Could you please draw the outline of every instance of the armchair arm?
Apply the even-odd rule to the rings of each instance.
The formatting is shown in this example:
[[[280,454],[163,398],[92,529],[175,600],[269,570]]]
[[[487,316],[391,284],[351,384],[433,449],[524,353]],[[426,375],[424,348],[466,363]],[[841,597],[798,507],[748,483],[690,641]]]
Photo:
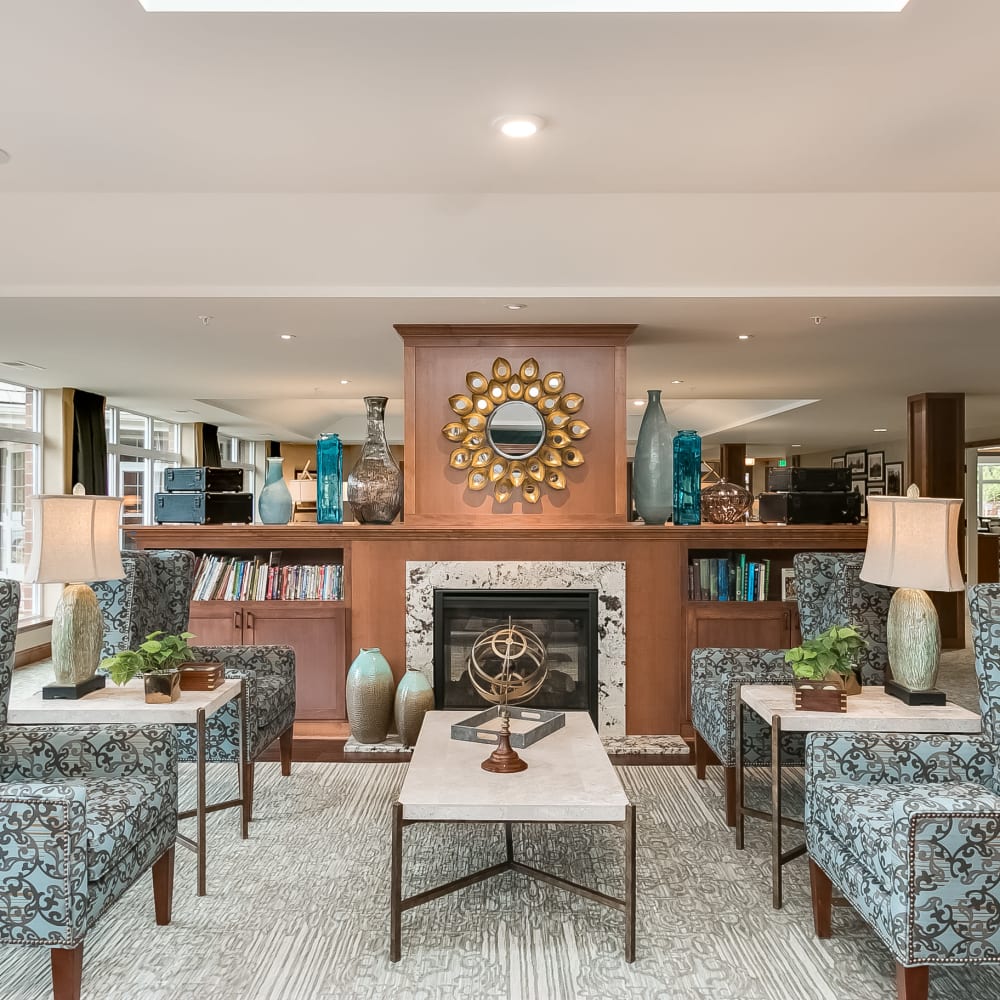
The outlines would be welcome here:
[[[87,876],[86,790],[83,786],[39,783],[0,783],[0,883],[3,887],[5,903],[0,925],[0,943],[60,946],[75,946],[87,930],[88,887]]]
[[[294,687],[295,677],[295,653],[293,647],[281,645],[259,645],[255,646],[196,646],[191,648],[196,659],[223,663],[227,677],[246,679],[253,673],[261,675],[274,675],[282,678]]]
[[[0,729],[0,781],[44,782],[72,778],[126,777],[136,775],[158,777],[166,773],[176,773],[177,759],[176,737],[173,727],[161,725],[122,725],[35,726],[8,726]]]
[[[996,749],[982,737],[939,734],[810,733],[806,742],[806,786],[824,779],[854,781],[869,784],[884,782],[940,784],[946,782],[975,782],[990,784],[996,771]]]

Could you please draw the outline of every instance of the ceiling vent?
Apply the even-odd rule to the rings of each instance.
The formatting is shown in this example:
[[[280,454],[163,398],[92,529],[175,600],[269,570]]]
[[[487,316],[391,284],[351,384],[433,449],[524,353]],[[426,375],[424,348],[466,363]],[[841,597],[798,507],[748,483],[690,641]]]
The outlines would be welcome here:
[[[27,369],[42,371],[47,370],[40,366],[32,363],[16,360],[12,360],[12,361],[0,362],[0,365],[5,367]]]

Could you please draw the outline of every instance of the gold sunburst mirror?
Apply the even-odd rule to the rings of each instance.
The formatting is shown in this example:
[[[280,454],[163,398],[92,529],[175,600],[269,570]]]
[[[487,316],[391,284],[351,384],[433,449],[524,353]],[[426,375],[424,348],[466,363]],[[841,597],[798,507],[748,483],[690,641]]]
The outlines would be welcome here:
[[[541,375],[538,361],[529,357],[516,371],[506,358],[496,358],[489,377],[475,370],[466,374],[467,393],[452,395],[448,404],[459,419],[445,425],[441,432],[455,447],[450,456],[450,467],[467,472],[467,486],[477,492],[492,484],[495,499],[503,504],[519,489],[525,502],[538,503],[543,484],[556,491],[567,487],[563,467],[576,467],[585,463],[579,442],[589,434],[590,426],[578,416],[584,402],[582,394],[564,391],[566,381],[560,371]]]

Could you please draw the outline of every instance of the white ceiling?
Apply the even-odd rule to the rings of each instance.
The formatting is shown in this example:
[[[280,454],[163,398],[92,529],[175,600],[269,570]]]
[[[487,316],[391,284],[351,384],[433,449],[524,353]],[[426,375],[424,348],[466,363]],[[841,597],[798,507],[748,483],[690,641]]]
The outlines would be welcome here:
[[[816,450],[865,446],[875,425],[903,438],[906,394],[927,391],[966,391],[970,439],[1000,435],[1000,93],[1000,4],[993,0],[915,0],[899,15],[149,15],[133,0],[5,0],[0,7],[0,147],[12,154],[0,177],[0,358],[40,365],[19,375],[39,385],[78,385],[158,416],[213,420],[232,432],[299,439],[327,429],[359,434],[362,394],[387,394],[402,408],[402,353],[393,322],[638,322],[630,357],[629,394],[661,386],[677,419],[720,439]],[[489,129],[493,117],[514,110],[543,114],[550,125],[531,142],[506,141]],[[817,402],[766,417],[797,399]],[[518,314],[502,308],[510,300],[529,304]]]

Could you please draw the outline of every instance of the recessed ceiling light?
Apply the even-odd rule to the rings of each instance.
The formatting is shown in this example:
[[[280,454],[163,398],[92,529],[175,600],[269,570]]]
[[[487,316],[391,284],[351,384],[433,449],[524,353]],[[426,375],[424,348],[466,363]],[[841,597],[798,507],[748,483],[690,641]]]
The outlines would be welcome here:
[[[146,12],[191,12],[350,13],[819,13],[846,13],[899,12],[906,7],[908,0],[138,0]]]
[[[6,150],[0,149],[0,165],[7,164],[10,160],[10,154]]]
[[[885,433],[887,432],[887,428],[881,427],[875,427],[877,428],[873,428],[873,432],[876,433]]]
[[[794,448],[800,448],[802,447],[801,444],[792,444],[791,447]]]
[[[279,335],[282,340],[286,341],[290,341],[295,339],[295,335],[288,333],[283,333]]]
[[[531,114],[520,114],[518,115],[507,115],[496,118],[493,122],[493,126],[506,136],[512,138],[526,138],[534,135],[545,126],[545,120],[539,116]]]
[[[506,309],[514,311],[518,311],[527,308],[527,305],[523,303],[509,303],[505,305]]]
[[[673,379],[675,380],[671,380],[671,384],[677,385],[678,384],[683,384],[684,380],[678,379]]]
[[[350,383],[350,379],[341,379],[340,382],[341,385],[346,385]]]
[[[753,339],[753,335],[743,334],[738,336],[738,340],[743,341],[747,341]]]
[[[194,411],[190,409],[175,409],[174,413],[184,414],[193,413]]]
[[[645,400],[639,399],[637,399],[633,401],[633,405],[637,407],[641,407],[645,404]]]

